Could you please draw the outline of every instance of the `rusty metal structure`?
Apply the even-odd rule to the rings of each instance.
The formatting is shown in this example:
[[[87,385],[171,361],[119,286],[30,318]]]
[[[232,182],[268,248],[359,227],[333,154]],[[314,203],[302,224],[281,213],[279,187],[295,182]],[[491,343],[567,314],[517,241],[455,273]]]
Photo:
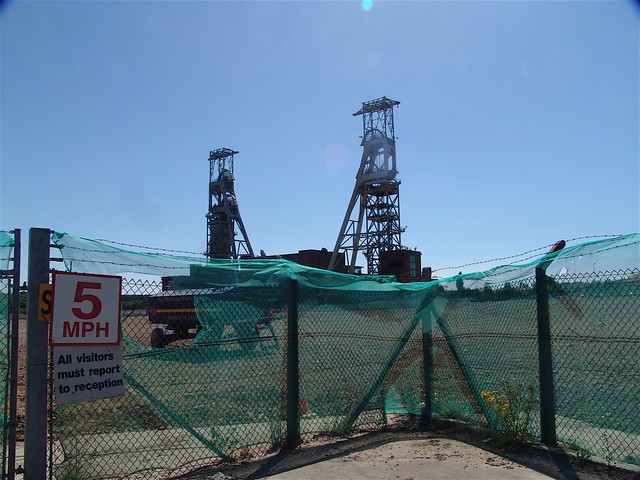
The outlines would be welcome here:
[[[234,155],[240,152],[225,148],[221,148],[210,152],[209,208],[206,215],[207,221],[207,249],[205,253],[210,258],[228,258],[253,257],[254,254],[241,217],[237,200],[234,189]]]
[[[385,97],[362,103],[362,108],[354,116],[363,115],[363,133],[362,142],[363,152],[353,192],[330,260],[329,269],[334,269],[340,256],[344,254],[348,272],[353,273],[357,270],[356,261],[357,255],[361,252],[367,260],[367,274],[380,274],[380,253],[401,249],[401,234],[404,230],[400,225],[399,187],[401,182],[397,177],[393,108],[401,103]]]

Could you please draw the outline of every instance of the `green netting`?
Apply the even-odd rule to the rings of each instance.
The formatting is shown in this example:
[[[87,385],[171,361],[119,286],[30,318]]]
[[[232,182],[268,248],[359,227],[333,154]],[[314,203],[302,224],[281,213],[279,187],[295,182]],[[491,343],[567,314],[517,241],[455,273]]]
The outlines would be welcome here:
[[[556,414],[559,436],[566,442],[605,459],[640,465],[640,417],[638,410],[640,395],[640,358],[638,354],[640,342],[640,274],[636,268],[602,273],[585,273],[553,277],[560,287],[551,293],[550,308],[554,359],[559,359],[554,366],[557,404]]]
[[[557,438],[564,444],[612,461],[640,464],[640,418],[637,399],[640,395],[640,358],[637,354],[640,339],[640,236],[635,234],[580,244],[543,257],[524,265],[507,265],[489,271],[454,277],[441,282],[448,307],[439,322],[443,348],[449,348],[450,358],[443,374],[436,373],[436,410],[437,414],[501,428],[500,423],[482,395],[504,385],[515,385],[523,393],[533,386],[531,417],[528,431],[535,439],[539,434],[539,373],[536,313],[535,270],[538,266],[546,267],[556,403]],[[467,381],[461,395],[453,388],[439,388],[437,384],[454,375],[456,371]],[[442,401],[440,396],[444,397],[449,412],[437,411]],[[437,331],[433,338],[438,343]]]
[[[14,237],[11,233],[4,231],[0,230],[0,269],[9,269],[10,260],[12,256]]]
[[[444,416],[458,418],[476,424],[488,424],[493,428],[500,428],[488,404],[482,398],[482,392],[491,391],[507,384],[515,384],[525,390],[530,387],[538,391],[538,364],[536,310],[536,299],[530,282],[521,279],[518,285],[484,287],[482,291],[475,290],[443,291],[442,296],[448,301],[443,314],[436,322],[437,332],[434,338],[439,348],[435,362],[448,361],[443,367],[450,373],[436,376],[436,385],[448,377],[456,380],[449,388],[443,385],[441,389],[436,389],[438,413]],[[437,362],[436,368],[442,368]]]
[[[6,401],[8,392],[9,370],[9,316],[11,297],[11,283],[9,277],[0,276],[0,380],[0,421],[3,429],[6,427],[5,414]],[[8,232],[0,231],[0,270],[8,270],[12,262],[14,236]],[[2,439],[7,438],[3,430],[2,434]]]
[[[384,422],[385,404],[385,395],[389,385],[415,363],[421,363],[421,355],[414,356],[415,349],[410,349],[410,342],[425,313],[424,306],[425,290],[411,291],[320,291],[306,287],[300,290],[300,366],[305,386],[306,394],[312,410],[319,417],[309,422],[306,433],[323,433],[342,434],[352,428],[367,425],[379,425]],[[420,398],[420,381],[411,383]],[[403,385],[397,388],[402,394],[407,394]]]
[[[160,475],[227,457],[239,458],[278,450],[286,436],[287,324],[294,299],[299,331],[300,434],[305,438],[383,427],[391,414],[424,414],[428,403],[433,415],[504,430],[507,425],[488,400],[500,388],[512,387],[522,396],[533,393],[516,418],[523,422],[528,414],[527,435],[539,437],[539,375],[535,272],[538,265],[547,269],[559,440],[607,458],[639,464],[640,432],[636,403],[640,395],[638,368],[640,273],[640,235],[635,234],[576,245],[523,265],[510,265],[427,283],[397,284],[393,278],[338,274],[279,260],[210,260],[206,258],[133,252],[62,233],[54,233],[51,240],[60,247],[67,268],[80,272],[124,275],[122,318],[127,386],[126,396],[56,408],[55,438],[60,448],[56,456],[59,471],[79,467],[86,478],[119,477],[150,468]],[[172,277],[173,290],[161,292],[160,277]],[[292,297],[292,280],[297,281],[297,295]],[[153,275],[157,282],[137,277]]]
[[[335,274],[280,260],[219,260],[128,252],[94,241],[56,233],[51,238],[61,248],[66,266],[76,271],[112,274],[172,276],[173,292],[164,298],[157,285],[138,281],[125,282],[124,298],[123,321],[125,344],[124,366],[128,387],[125,397],[57,408],[56,436],[62,447],[57,457],[62,470],[81,465],[88,476],[125,475],[140,470],[139,455],[153,458],[148,467],[172,469],[218,457],[238,456],[244,452],[261,453],[277,449],[285,438],[284,407],[287,339],[285,335],[291,278],[299,282],[300,375],[301,389],[301,435],[306,437],[317,433],[342,433],[365,424],[369,428],[384,424],[383,371],[390,371],[408,336],[415,334],[416,312],[426,286],[398,286],[391,277],[367,277]],[[142,308],[145,297],[176,312],[170,333],[160,324],[149,325],[150,316]],[[375,316],[382,307],[391,327],[382,332],[385,322]],[[154,348],[152,337],[168,343],[165,348]],[[337,368],[341,371],[340,379],[325,376]]]

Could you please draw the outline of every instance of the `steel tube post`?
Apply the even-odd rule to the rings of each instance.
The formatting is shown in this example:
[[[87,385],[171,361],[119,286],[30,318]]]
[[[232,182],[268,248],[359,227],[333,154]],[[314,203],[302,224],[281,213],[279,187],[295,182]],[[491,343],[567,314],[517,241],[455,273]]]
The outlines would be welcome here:
[[[9,407],[8,442],[9,449],[8,456],[7,475],[9,479],[15,478],[16,442],[17,398],[18,385],[19,325],[20,293],[21,245],[21,230],[17,228],[14,232],[13,265],[14,274],[12,282],[13,293],[12,302],[10,358],[10,366]]]
[[[540,420],[541,442],[548,445],[556,445],[557,441],[556,435],[555,412],[555,394],[553,374],[551,341],[547,283],[545,268],[538,266],[535,271],[536,283],[538,338],[539,364],[540,399]]]
[[[287,355],[286,416],[287,430],[284,448],[295,448],[300,442],[300,427],[299,406],[300,390],[299,367],[299,349],[298,326],[298,287],[297,280],[292,279],[290,285],[290,293],[288,310],[287,343]]]
[[[46,478],[47,468],[47,432],[48,380],[48,324],[38,320],[39,291],[39,284],[49,282],[49,264],[50,230],[41,228],[31,228],[29,238],[28,283],[27,326],[26,385],[26,398],[24,456],[25,467],[24,478],[28,480],[40,480]]]

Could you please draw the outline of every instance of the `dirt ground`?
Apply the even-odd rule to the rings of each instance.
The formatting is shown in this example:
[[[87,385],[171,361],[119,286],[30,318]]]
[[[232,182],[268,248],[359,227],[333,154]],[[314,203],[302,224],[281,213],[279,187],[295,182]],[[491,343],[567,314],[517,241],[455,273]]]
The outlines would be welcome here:
[[[383,430],[340,440],[326,441],[319,440],[304,444],[295,450],[284,451],[269,457],[207,467],[179,476],[170,477],[175,480],[299,479],[314,478],[323,480],[354,479],[394,479],[407,480],[430,479],[529,479],[640,480],[640,469],[631,470],[585,458],[560,449],[550,449],[538,445],[504,446],[495,437],[495,432],[469,428],[455,423],[439,422],[430,428],[422,428],[415,419],[399,419],[395,424]]]

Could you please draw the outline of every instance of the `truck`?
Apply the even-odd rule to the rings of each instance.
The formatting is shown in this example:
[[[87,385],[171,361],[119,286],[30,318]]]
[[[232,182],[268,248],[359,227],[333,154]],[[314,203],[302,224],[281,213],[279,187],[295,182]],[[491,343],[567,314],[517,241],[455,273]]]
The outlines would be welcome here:
[[[272,323],[283,310],[281,302],[273,295],[274,289],[257,290],[234,286],[188,290],[166,290],[148,297],[148,314],[149,322],[156,327],[151,330],[150,343],[152,347],[163,348],[173,342],[183,339],[194,339],[199,333],[202,342],[220,345],[237,342],[244,353],[252,351],[257,345],[269,338],[277,347],[278,343]]]

